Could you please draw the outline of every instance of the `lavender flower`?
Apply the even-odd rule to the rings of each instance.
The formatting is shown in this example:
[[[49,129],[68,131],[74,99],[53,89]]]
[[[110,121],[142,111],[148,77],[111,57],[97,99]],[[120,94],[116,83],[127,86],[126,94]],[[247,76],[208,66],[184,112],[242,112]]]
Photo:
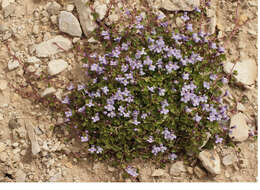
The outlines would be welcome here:
[[[210,87],[210,84],[209,83],[204,81],[203,83],[203,87],[207,89],[211,88]]]
[[[154,142],[153,136],[149,136],[148,140],[146,141],[150,143]]]
[[[217,135],[215,136],[216,140],[215,143],[221,143],[223,140],[223,138],[221,138]]]
[[[200,122],[201,118],[197,113],[193,119],[194,120],[198,123]]]
[[[81,136],[81,142],[87,142],[89,140],[87,135],[85,136]]]
[[[78,112],[83,113],[84,112],[86,107],[84,106],[80,108],[79,107]]]
[[[92,120],[94,123],[100,120],[99,115],[97,112],[93,118],[92,116]]]
[[[186,28],[189,32],[192,32],[193,31],[192,24],[188,24],[187,23]]]
[[[69,104],[70,101],[68,96],[66,96],[62,102],[64,104]]]
[[[72,111],[70,110],[66,112],[65,113],[65,114],[67,118],[72,116]]]
[[[96,151],[97,154],[99,154],[103,152],[103,148],[102,148],[99,146],[97,146]]]
[[[133,177],[137,177],[138,175],[137,170],[134,168],[130,166],[128,166],[125,170],[127,173]]]
[[[175,153],[173,153],[169,155],[168,158],[173,161],[174,160],[178,157],[177,156]]]
[[[87,150],[91,153],[91,154],[95,152],[96,150],[95,146],[93,144],[90,149]]]

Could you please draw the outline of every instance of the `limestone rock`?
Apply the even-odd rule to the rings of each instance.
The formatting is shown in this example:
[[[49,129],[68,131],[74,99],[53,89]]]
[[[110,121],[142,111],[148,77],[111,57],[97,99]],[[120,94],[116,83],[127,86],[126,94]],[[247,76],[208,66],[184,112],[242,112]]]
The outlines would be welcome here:
[[[180,176],[182,172],[183,173],[186,172],[186,169],[183,163],[183,161],[177,161],[176,163],[172,164],[172,166],[170,168],[170,174],[174,176]]]
[[[240,113],[237,114],[231,117],[230,127],[236,126],[234,127],[236,128],[231,129],[231,133],[229,135],[234,141],[238,141],[239,142],[244,141],[248,138],[249,134],[249,130],[250,130],[248,126],[247,125],[244,114]]]
[[[52,15],[58,14],[60,9],[61,9],[61,5],[54,1],[55,2],[51,2],[47,4],[47,8],[46,8],[48,13]]]
[[[103,1],[105,0],[97,0],[95,1],[93,6],[95,11],[98,15],[100,20],[102,20],[104,17],[107,11],[107,5],[109,2],[109,0]]]
[[[202,170],[202,169],[197,166],[194,168],[194,172],[196,176],[200,179],[201,179],[207,176],[206,172]]]
[[[67,62],[61,59],[57,59],[59,60],[53,60],[49,62],[48,67],[48,73],[52,76],[60,73],[65,70],[68,66]]]
[[[4,16],[5,18],[9,16],[13,13],[15,12],[16,7],[15,3],[12,3],[10,4],[2,10],[4,10]]]
[[[150,176],[155,177],[159,177],[165,175],[166,171],[165,173],[165,170],[161,169],[155,169],[152,173],[152,175]]]
[[[5,8],[12,3],[16,2],[14,1],[16,0],[2,0],[1,6],[3,10]]]
[[[8,82],[4,80],[0,80],[0,91],[3,90],[5,90],[7,88]]]
[[[28,121],[27,121],[25,125],[29,138],[31,142],[31,147],[32,153],[33,155],[37,155],[41,150],[37,140],[36,136],[34,132],[34,128],[32,124]]]
[[[221,170],[220,159],[217,153],[213,150],[209,151],[210,150],[205,150],[199,153],[199,157],[197,157],[201,160],[202,164],[211,174],[216,175],[221,173]]]
[[[28,63],[37,63],[41,62],[41,60],[34,56],[30,57],[28,57],[26,61]]]
[[[253,59],[245,59],[241,61],[236,63],[235,67],[234,67],[233,71],[237,71],[237,76],[234,77],[237,79],[238,83],[239,82],[246,86],[246,85],[250,85],[254,84],[255,81],[257,77],[257,66],[254,61]],[[229,62],[223,64],[225,73],[230,73],[232,69],[233,65],[233,63]]]
[[[97,25],[94,21],[94,19],[91,13],[92,13],[90,8],[87,6],[86,5],[87,2],[89,2],[89,0],[75,0],[75,4],[77,11],[78,12],[81,25],[83,31],[86,36],[89,34],[87,33],[94,31],[97,26]]]
[[[47,88],[41,93],[41,97],[44,97],[55,93],[56,91],[56,89],[52,87],[48,88]]]
[[[192,11],[196,8],[200,6],[200,0],[168,0],[156,0],[155,2],[155,6],[159,8],[162,8],[171,11]]]
[[[8,70],[11,71],[19,67],[20,64],[19,63],[17,60],[10,60],[8,63]]]
[[[61,52],[66,51],[72,48],[72,44],[70,40],[61,36],[57,36],[49,40],[43,42],[37,45],[36,46],[35,48],[36,52],[36,56],[39,57],[48,57],[57,53]]]
[[[236,158],[235,157],[233,154],[229,154],[225,156],[224,156],[222,160],[222,163],[226,166],[232,165]]]
[[[79,22],[75,16],[72,13],[64,11],[61,11],[60,15],[59,16],[59,30],[72,36],[76,36],[81,37],[82,33],[82,31]]]
[[[22,170],[18,170],[15,175],[16,182],[25,182],[26,176],[26,175]]]

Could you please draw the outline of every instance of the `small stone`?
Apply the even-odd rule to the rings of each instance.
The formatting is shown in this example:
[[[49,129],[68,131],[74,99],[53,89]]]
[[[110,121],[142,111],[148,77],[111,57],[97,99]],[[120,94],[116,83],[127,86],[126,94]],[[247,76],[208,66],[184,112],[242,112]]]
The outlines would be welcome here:
[[[66,6],[66,10],[70,12],[72,12],[74,9],[74,5],[73,4],[69,4]]]
[[[76,36],[81,37],[82,33],[82,31],[79,22],[75,16],[72,13],[64,11],[61,11],[60,15],[59,16],[59,30],[72,36]]]
[[[10,60],[8,63],[8,67],[9,71],[11,71],[19,67],[20,64],[19,63],[17,60]]]
[[[76,43],[81,40],[79,39],[81,38],[76,37],[74,38],[73,38],[72,42],[75,44]]]
[[[48,13],[50,13],[52,15],[58,14],[60,9],[61,9],[61,5],[54,1],[55,2],[52,2],[47,4],[47,8],[46,8]]]
[[[10,118],[8,125],[10,129],[14,129],[20,127],[20,123],[19,125],[17,118],[12,118],[11,120]]]
[[[19,145],[19,143],[15,142],[15,144],[14,142],[12,146],[14,147],[18,147]]]
[[[3,33],[9,30],[7,26],[4,24],[0,24],[0,33]]]
[[[95,22],[93,17],[92,12],[89,6],[86,6],[87,0],[75,0],[75,2],[74,2],[77,9],[77,11],[79,15],[79,17],[83,32],[84,32],[85,36],[88,36],[89,33],[93,31],[97,28],[97,24]]]
[[[229,178],[230,176],[229,172],[227,171],[224,172],[225,177]]]
[[[33,34],[37,34],[35,35],[39,34],[39,25],[36,24],[34,25],[32,30]]]
[[[229,154],[225,156],[224,156],[222,160],[222,163],[226,166],[232,165],[235,160],[235,156],[233,154]]]
[[[34,56],[30,57],[28,57],[26,62],[29,63],[37,63],[41,62],[41,60]]]
[[[160,169],[155,169],[152,173],[151,177],[152,176],[153,177],[157,177],[164,176],[166,172],[164,171],[166,170]]]
[[[159,8],[162,8],[171,11],[192,11],[200,6],[200,0],[168,0],[155,0],[155,6]]]
[[[177,17],[176,20],[176,25],[179,27],[181,27],[185,25],[185,22],[183,21],[184,20],[179,17]]]
[[[52,15],[50,18],[52,24],[56,25],[57,23],[58,25],[58,17],[56,15]]]
[[[7,88],[8,82],[4,80],[0,80],[0,90],[5,90]]]
[[[16,0],[2,0],[1,6],[3,10],[5,8],[12,3],[16,2],[14,1]]]
[[[58,74],[65,70],[68,66],[67,62],[61,59],[57,59],[59,60],[53,60],[49,62],[48,67],[48,71],[49,75],[53,76],[54,75]]]
[[[239,103],[237,103],[237,110],[243,112],[245,111],[245,108],[243,104]]]
[[[187,171],[191,176],[193,173],[193,168],[191,167],[187,167]]]
[[[26,128],[28,133],[29,138],[31,142],[31,147],[32,153],[33,155],[37,155],[41,150],[36,137],[34,132],[34,128],[32,124],[28,121],[27,121],[25,125]]]
[[[0,153],[6,150],[6,144],[5,144],[1,142],[0,143]]]
[[[15,3],[12,3],[10,4],[2,10],[4,10],[4,16],[5,18],[9,16],[15,12],[16,7]]]
[[[194,172],[196,176],[200,179],[205,178],[207,176],[206,172],[202,170],[202,169],[197,166],[194,168]]]
[[[4,118],[3,114],[1,112],[0,114],[0,120],[1,122]],[[1,136],[1,135],[0,134],[0,136]]]
[[[177,161],[177,162],[171,165],[170,170],[170,175],[176,176],[180,176],[181,174],[186,172],[186,169],[183,163],[183,161]]]
[[[45,41],[35,46],[36,54],[37,57],[48,57],[55,54],[60,52],[67,51],[72,48],[72,44],[70,40],[61,36],[57,36],[47,41]]]
[[[211,150],[205,150],[199,153],[199,157],[197,157],[201,160],[202,164],[211,174],[216,175],[221,173],[220,159],[217,153],[213,150],[209,151]]]
[[[100,20],[102,20],[104,18],[107,11],[107,5],[103,2],[101,0],[97,0],[95,1],[93,6],[95,11],[98,15]],[[106,2],[109,3],[109,1]]]
[[[26,174],[21,170],[18,170],[15,175],[16,182],[25,182],[26,178]]]
[[[5,152],[1,152],[0,157],[0,161],[5,162],[7,161],[8,157],[7,153]]]
[[[248,126],[247,125],[244,114],[240,113],[237,114],[231,117],[230,127],[231,133],[229,135],[231,139],[232,137],[233,141],[236,141],[241,142],[246,140],[248,138],[249,134],[249,130],[250,130]],[[235,128],[231,129],[231,127],[234,127],[235,125]]]
[[[55,93],[56,91],[56,89],[52,87],[48,87],[50,88],[46,88],[41,94],[42,99],[44,97]]]
[[[233,71],[237,71],[237,75],[235,77],[239,83],[241,83],[245,86],[254,84],[255,81],[257,77],[257,66],[254,61],[253,59],[245,59],[241,61],[236,63],[236,64],[234,67]],[[224,70],[226,73],[230,73],[233,67],[233,63],[229,62],[228,62],[223,65],[224,66]]]
[[[114,167],[108,166],[108,171],[113,172],[116,170]]]

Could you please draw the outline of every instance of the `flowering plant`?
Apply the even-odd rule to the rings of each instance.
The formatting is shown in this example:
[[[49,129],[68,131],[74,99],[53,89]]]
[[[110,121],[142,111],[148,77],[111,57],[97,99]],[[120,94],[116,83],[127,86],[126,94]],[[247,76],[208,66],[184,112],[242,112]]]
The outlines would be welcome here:
[[[118,161],[129,161],[140,157],[146,159],[153,157],[163,160],[175,160],[179,153],[198,153],[203,143],[207,138],[209,132],[214,143],[222,143],[225,127],[220,125],[220,121],[229,120],[227,113],[228,107],[223,104],[221,88],[228,81],[223,72],[222,63],[225,59],[224,50],[217,42],[211,41],[208,35],[202,31],[195,31],[188,15],[184,13],[181,17],[186,26],[182,28],[174,28],[164,16],[149,13],[146,17],[142,16],[132,16],[133,23],[128,27],[120,32],[104,27],[96,30],[96,38],[102,43],[102,50],[88,52],[83,64],[89,79],[85,84],[72,84],[68,87],[69,95],[61,102],[66,106],[65,117],[70,129],[79,131],[79,138],[89,154],[101,159],[109,159],[113,158]],[[127,172],[137,174],[128,167]]]

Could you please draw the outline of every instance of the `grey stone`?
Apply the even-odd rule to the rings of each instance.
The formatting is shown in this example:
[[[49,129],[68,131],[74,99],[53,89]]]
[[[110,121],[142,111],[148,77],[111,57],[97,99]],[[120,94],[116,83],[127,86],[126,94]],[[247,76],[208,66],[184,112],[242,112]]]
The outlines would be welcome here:
[[[213,150],[205,150],[201,152],[200,152],[198,157],[201,161],[203,166],[204,166],[206,170],[208,170],[211,174],[216,175],[221,173],[221,170],[220,159],[217,153]]]
[[[246,140],[248,138],[249,134],[249,130],[250,130],[248,126],[247,125],[244,114],[240,113],[237,113],[237,114],[231,117],[230,125],[230,129],[231,127],[235,126],[235,128],[231,129],[231,133],[229,134],[230,138],[232,138],[234,142],[235,141],[241,142]]]
[[[10,60],[8,63],[8,70],[11,71],[19,67],[20,64],[19,63],[17,60]]]
[[[171,165],[170,170],[170,175],[176,176],[180,176],[182,173],[186,172],[186,169],[183,163],[183,161],[177,161],[177,162]]]
[[[26,178],[26,174],[21,170],[20,169],[16,172],[15,176],[16,182],[25,182]]]
[[[162,169],[156,169],[152,172],[151,176],[153,177],[157,177],[164,176],[166,173],[166,171]]]
[[[48,67],[48,71],[49,75],[53,76],[54,75],[58,74],[65,70],[68,66],[67,62],[61,59],[57,59],[59,60],[53,60],[49,62]]]
[[[44,97],[55,93],[56,91],[56,89],[52,87],[48,87],[50,88],[46,88],[41,94],[41,97]]]
[[[162,8],[171,11],[193,11],[195,8],[200,6],[200,0],[155,0],[154,5],[157,8]]]
[[[4,10],[4,16],[5,18],[11,15],[15,12],[16,7],[15,3],[12,3],[10,4],[2,10]]]
[[[224,156],[222,160],[222,163],[226,166],[232,165],[236,158],[235,157],[233,154],[229,154],[225,156]]]
[[[55,2],[51,2],[47,4],[47,8],[46,8],[48,13],[52,15],[58,14],[60,9],[61,9],[61,5],[54,1]]]
[[[75,4],[77,11],[79,15],[80,23],[83,31],[86,37],[90,32],[91,32],[95,30],[97,28],[97,24],[96,24],[92,15],[92,13],[90,7],[86,6],[86,3],[90,1],[88,0],[75,0]]]
[[[37,140],[36,136],[34,132],[34,128],[32,124],[28,121],[27,120],[25,126],[30,140],[31,142],[31,147],[32,153],[33,155],[37,155],[41,150]]]
[[[60,52],[67,51],[72,48],[72,44],[70,40],[61,36],[57,36],[49,40],[43,42],[35,46],[36,54],[37,57],[48,57],[55,54]]]
[[[245,86],[254,84],[255,81],[257,77],[257,65],[256,65],[254,60],[252,59],[244,59],[241,61],[236,63],[236,64],[234,67],[233,71],[237,71],[237,75],[235,77],[239,83],[241,83]],[[233,67],[233,63],[229,62],[225,62],[223,66],[224,66],[224,70],[226,73],[230,73]]]
[[[77,19],[72,13],[64,11],[61,11],[60,15],[59,16],[59,30],[72,36],[76,36],[81,37],[82,33],[82,32],[79,21]]]

